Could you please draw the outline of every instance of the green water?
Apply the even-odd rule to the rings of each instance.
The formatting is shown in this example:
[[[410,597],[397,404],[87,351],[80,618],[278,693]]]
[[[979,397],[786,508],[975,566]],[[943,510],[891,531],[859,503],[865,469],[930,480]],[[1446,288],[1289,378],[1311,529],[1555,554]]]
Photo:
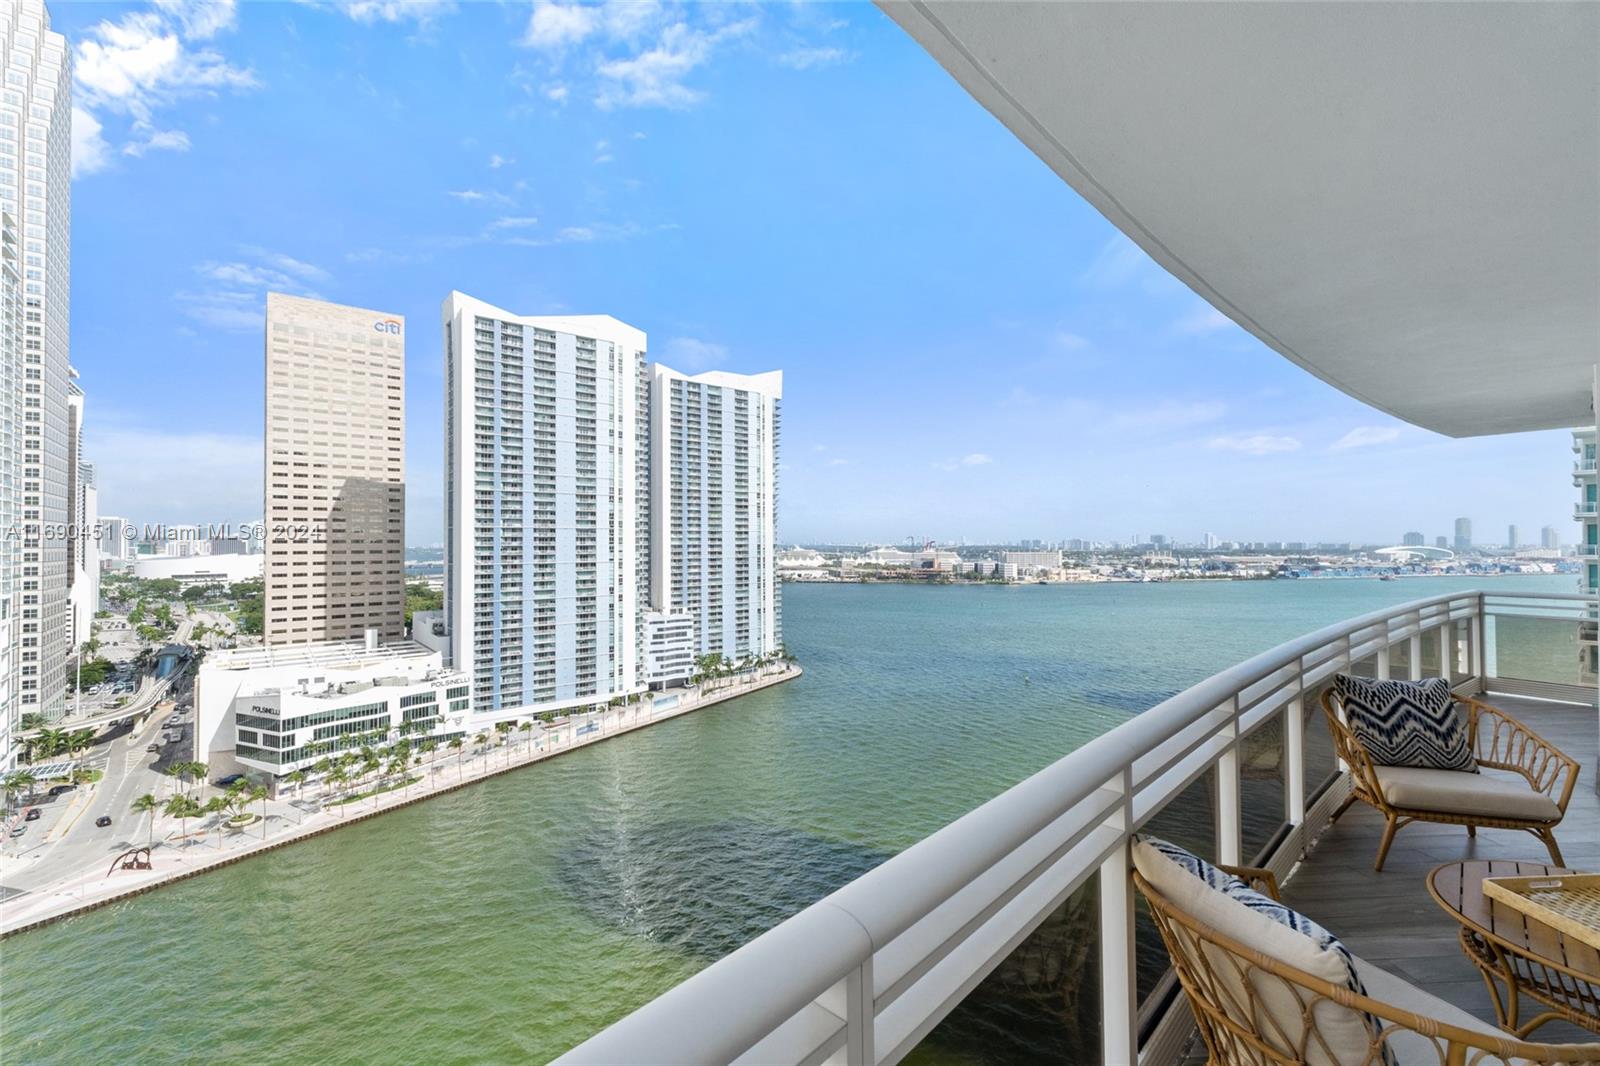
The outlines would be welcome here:
[[[786,586],[786,641],[808,670],[804,678],[5,942],[0,948],[0,1058],[7,1063],[168,1063],[238,1059],[261,1063],[545,1061],[807,904],[1118,722],[1221,668],[1315,628],[1392,603],[1458,589],[1571,591],[1573,577],[1015,587]],[[958,1040],[924,1057],[1005,1059]]]

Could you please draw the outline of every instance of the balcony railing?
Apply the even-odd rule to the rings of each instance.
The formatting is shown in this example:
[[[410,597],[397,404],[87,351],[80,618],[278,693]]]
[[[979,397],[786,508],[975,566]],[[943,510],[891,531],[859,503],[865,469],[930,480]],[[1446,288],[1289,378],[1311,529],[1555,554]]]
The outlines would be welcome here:
[[[1580,500],[1575,505],[1575,509],[1574,514],[1575,518],[1580,518],[1595,517],[1597,513],[1597,501],[1593,500]]]
[[[576,1048],[558,1061],[566,1063],[894,1063],[906,1055],[1079,889],[1097,884],[1101,1057],[1106,1062],[1135,1062],[1141,1041],[1134,901],[1128,875],[1130,836],[1199,782],[1209,783],[1217,860],[1231,865],[1249,859],[1285,875],[1349,790],[1348,776],[1331,761],[1315,701],[1339,671],[1378,676],[1447,676],[1456,687],[1595,702],[1595,683],[1578,640],[1579,619],[1596,617],[1594,596],[1465,592],[1422,599],[1332,625],[1224,670],[1112,729],[753,940]],[[1245,822],[1259,826],[1263,812],[1245,807],[1244,762],[1265,750],[1281,761],[1281,810],[1263,813],[1279,825],[1247,856]],[[1164,1062],[1182,1031],[1184,1014],[1146,1006],[1143,1047]]]

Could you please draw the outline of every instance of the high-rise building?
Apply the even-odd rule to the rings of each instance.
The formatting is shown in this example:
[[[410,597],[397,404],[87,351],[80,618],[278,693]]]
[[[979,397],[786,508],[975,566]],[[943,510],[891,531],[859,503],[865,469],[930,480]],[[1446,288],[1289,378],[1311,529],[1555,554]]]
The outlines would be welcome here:
[[[1425,538],[1422,532],[1407,532],[1403,535],[1402,546],[1421,546],[1425,544]]]
[[[68,387],[70,298],[71,52],[63,36],[51,31],[43,0],[13,0],[0,6],[0,55],[5,56],[6,82],[0,101],[0,212],[4,217],[4,249],[16,277],[7,281],[7,397],[17,397],[7,420],[18,427],[10,439],[12,477],[0,485],[0,491],[18,494],[7,505],[22,536],[13,549],[12,603],[16,606],[1,669],[14,672],[9,705],[0,711],[4,766],[14,762],[10,731],[26,714],[56,720],[64,713],[69,634],[67,525],[68,513]]]
[[[453,291],[442,306],[446,359],[445,448],[446,623],[450,665],[471,675],[474,717],[596,704],[644,690],[641,639],[649,579],[648,404],[645,333],[609,316],[521,316]]]
[[[1517,549],[1519,545],[1519,531],[1517,525],[1511,523],[1508,527],[1507,547],[1513,551]]]
[[[106,560],[120,561],[133,558],[133,537],[128,534],[134,527],[130,521],[124,518],[113,516],[102,516],[98,522],[101,533],[99,542],[102,558]]]
[[[1203,546],[1206,550],[1214,550],[1218,548],[1220,542],[1217,535],[1211,532],[1207,532],[1203,534],[1202,542]]]
[[[1541,547],[1546,550],[1558,550],[1560,545],[1558,532],[1554,526],[1546,526],[1541,528]]]
[[[22,467],[21,426],[23,363],[23,328],[22,283],[19,228],[11,211],[0,211],[0,528],[17,529],[21,514],[21,496],[17,489]],[[15,596],[21,550],[19,537],[0,536],[0,774],[16,767],[18,746],[13,739],[19,722],[17,613],[20,601]]]
[[[1449,540],[1446,536],[1440,535],[1435,538],[1435,547],[1442,549],[1449,549]]]
[[[270,645],[353,639],[374,628],[387,641],[404,636],[404,323],[401,316],[269,292],[266,319],[264,641]]]
[[[1574,430],[1572,448],[1577,457],[1574,463],[1573,482],[1580,492],[1574,511],[1581,530],[1577,548],[1580,564],[1579,591],[1591,595],[1600,590],[1600,500],[1600,482],[1597,478],[1596,448],[1596,429]],[[1586,608],[1588,617],[1579,624],[1580,672],[1584,682],[1593,683],[1600,677],[1600,614],[1593,606]]]
[[[1454,550],[1459,553],[1469,551],[1472,546],[1471,518],[1460,517],[1455,520]]]
[[[90,638],[93,618],[99,607],[100,547],[97,534],[99,515],[93,465],[84,457],[83,444],[84,396],[75,370],[70,372],[68,400],[68,507],[67,524],[69,626],[68,649],[74,653]]]
[[[691,377],[654,363],[650,409],[651,601],[660,609],[694,615],[697,655],[719,654],[734,661],[774,654],[782,644],[781,595],[775,559],[777,473],[782,387],[781,370],[751,376],[714,371]]]

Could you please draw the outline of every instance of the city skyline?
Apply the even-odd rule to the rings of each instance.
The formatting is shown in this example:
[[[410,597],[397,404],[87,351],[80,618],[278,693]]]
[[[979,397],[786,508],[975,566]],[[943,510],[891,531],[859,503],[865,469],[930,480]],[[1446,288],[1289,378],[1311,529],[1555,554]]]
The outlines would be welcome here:
[[[1566,526],[1569,495],[1561,480],[1523,474],[1561,468],[1569,441],[1559,431],[1455,442],[1374,413],[1276,357],[1167,275],[1067,189],[876,10],[847,6],[753,11],[599,8],[563,21],[564,8],[423,5],[339,8],[63,7],[54,17],[78,53],[76,359],[101,395],[85,443],[100,462],[101,509],[145,521],[239,520],[257,514],[262,441],[245,415],[261,383],[252,352],[269,286],[428,321],[452,285],[536,314],[615,310],[661,339],[653,356],[687,371],[786,368],[797,415],[785,429],[783,542],[901,538],[919,528],[996,542],[1058,529],[1093,539],[1123,539],[1131,527],[1232,531],[1250,539],[1301,539],[1306,503],[1324,503],[1318,537],[1378,541],[1394,537],[1387,499],[1412,503],[1406,528],[1446,529],[1466,499],[1495,501],[1479,528]],[[416,544],[442,541],[442,341],[424,331],[407,363],[407,526]],[[285,172],[281,162],[313,153],[349,183]],[[706,180],[705,156],[738,158],[737,178]],[[936,129],[893,121],[908,105],[942,116]],[[152,71],[135,60],[151,41],[171,55]],[[186,477],[175,478],[150,456],[183,457]],[[977,147],[952,159],[951,137]]]

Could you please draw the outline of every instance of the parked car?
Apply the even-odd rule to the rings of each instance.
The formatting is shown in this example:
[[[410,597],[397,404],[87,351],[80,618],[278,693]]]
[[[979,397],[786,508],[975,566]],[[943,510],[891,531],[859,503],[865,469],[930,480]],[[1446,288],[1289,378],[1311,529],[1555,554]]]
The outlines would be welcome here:
[[[160,751],[160,743],[153,742],[147,745],[146,751],[152,753]]]
[[[213,784],[218,787],[225,788],[245,779],[245,775],[241,773],[237,773],[224,776],[214,780]]]
[[[24,820],[29,821],[37,820],[42,816],[42,812],[38,807],[28,809],[26,814]]]
[[[62,795],[73,790],[76,786],[68,784],[55,786],[49,789],[48,795],[54,797]]]
[[[95,820],[95,826],[103,828],[111,825],[112,819],[107,815],[101,815]]]

